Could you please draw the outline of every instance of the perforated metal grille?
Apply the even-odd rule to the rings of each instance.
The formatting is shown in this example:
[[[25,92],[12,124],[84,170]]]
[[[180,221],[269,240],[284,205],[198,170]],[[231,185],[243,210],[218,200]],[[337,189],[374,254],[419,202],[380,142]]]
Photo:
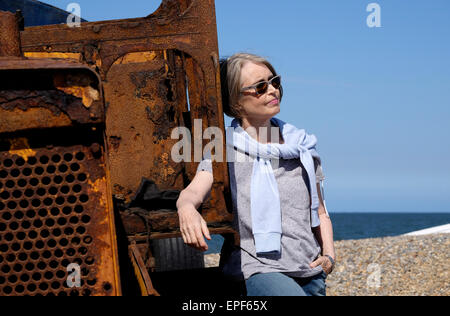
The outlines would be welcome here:
[[[39,149],[34,157],[23,157],[7,152],[0,152],[0,295],[90,295],[111,293],[113,285],[110,281],[98,278],[99,269],[105,254],[103,250],[112,251],[104,241],[108,239],[98,235],[105,233],[106,207],[102,190],[95,187],[99,182],[104,181],[104,170],[90,148],[82,145],[49,149]],[[67,280],[74,271],[67,271],[67,267],[72,263],[79,264],[81,287],[69,287]]]

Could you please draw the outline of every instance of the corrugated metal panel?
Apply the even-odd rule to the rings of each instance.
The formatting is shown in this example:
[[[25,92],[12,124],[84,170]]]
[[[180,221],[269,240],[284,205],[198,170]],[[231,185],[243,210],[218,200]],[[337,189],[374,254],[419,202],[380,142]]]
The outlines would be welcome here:
[[[167,239],[159,239],[151,241],[152,251],[153,254],[156,259],[156,263],[155,272],[171,271],[178,270],[191,269],[204,268],[204,262],[203,253],[190,247],[185,245],[182,238],[169,238]]]

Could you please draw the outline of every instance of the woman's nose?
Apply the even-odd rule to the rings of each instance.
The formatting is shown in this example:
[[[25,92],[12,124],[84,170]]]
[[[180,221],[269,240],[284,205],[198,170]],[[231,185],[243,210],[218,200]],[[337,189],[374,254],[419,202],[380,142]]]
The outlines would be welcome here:
[[[272,94],[276,92],[278,89],[275,89],[273,85],[271,84],[270,83],[268,89],[267,93],[270,94]]]

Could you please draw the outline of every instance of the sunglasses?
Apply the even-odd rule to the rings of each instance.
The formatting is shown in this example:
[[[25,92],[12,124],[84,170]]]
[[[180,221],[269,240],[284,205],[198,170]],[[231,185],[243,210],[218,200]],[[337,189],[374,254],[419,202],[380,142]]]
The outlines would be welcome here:
[[[272,78],[268,81],[263,81],[251,86],[245,87],[241,89],[241,93],[247,90],[254,89],[255,89],[256,95],[258,96],[262,95],[266,93],[269,87],[269,85],[272,85],[275,89],[279,89],[281,86],[281,75],[280,77],[279,75]]]

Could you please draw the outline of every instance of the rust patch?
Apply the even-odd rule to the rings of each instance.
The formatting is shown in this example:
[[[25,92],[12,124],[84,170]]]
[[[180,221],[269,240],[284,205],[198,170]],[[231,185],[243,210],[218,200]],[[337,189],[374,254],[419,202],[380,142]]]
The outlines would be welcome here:
[[[93,102],[99,100],[99,92],[93,88],[89,86],[85,87],[77,86],[74,86],[70,87],[55,87],[59,90],[63,91],[67,94],[69,94],[82,99],[82,102],[85,107],[88,108],[92,105]]]
[[[110,146],[112,149],[117,151],[119,149],[121,140],[121,137],[115,136],[110,136],[109,138],[109,142]]]
[[[26,161],[28,161],[28,158],[36,155],[35,151],[31,149],[26,138],[15,138],[13,139],[7,139],[10,143],[10,148],[9,153],[12,155],[16,155],[22,158]]]
[[[85,122],[89,120],[89,113],[87,108],[81,103],[81,99],[74,96],[68,95],[62,91],[56,90],[38,90],[31,91],[27,90],[17,91],[10,91],[1,91],[0,96],[0,107],[7,111],[12,111],[15,109],[19,109],[23,111],[27,111],[32,108],[45,108],[52,112],[52,116],[59,117],[63,113],[69,117],[71,121]],[[23,122],[21,129],[28,128],[28,123],[20,118],[16,118]],[[42,124],[40,125],[44,127],[46,125]]]
[[[47,58],[62,59],[69,59],[79,61],[81,61],[81,54],[79,53],[71,53],[65,52],[67,53],[59,52],[25,52],[24,55],[25,57],[30,58],[43,59]]]
[[[146,100],[151,101],[155,100],[155,96],[158,92],[156,88],[151,84],[154,79],[158,78],[164,74],[164,68],[160,68],[160,69],[152,71],[144,71],[134,72],[130,74],[130,78],[132,83],[135,87],[135,93],[136,97],[142,99]]]
[[[121,64],[140,63],[150,62],[154,60],[157,56],[156,52],[151,51],[153,52],[143,52],[129,53],[115,61],[113,65]]]
[[[104,194],[106,191],[106,180],[103,176],[103,178],[96,179],[94,183],[90,180],[88,180],[88,184],[91,191],[95,193],[100,193]],[[104,206],[105,201],[101,200],[100,206]]]
[[[0,56],[14,56],[18,57],[21,56],[20,33],[19,24],[17,23],[19,18],[21,18],[21,14],[15,14],[8,12],[0,11]]]
[[[84,76],[60,75],[55,75],[54,82],[55,88],[68,94],[82,99],[82,103],[87,109],[91,106],[94,101],[98,101],[100,99],[100,95],[99,91],[90,86],[91,82],[88,77]]]
[[[2,123],[0,127],[0,132],[12,132],[20,130],[24,128],[24,122],[26,122],[26,128],[32,129],[36,129],[41,128],[44,126],[51,128],[55,127],[59,127],[70,126],[72,123],[71,119],[65,114],[61,113],[57,116],[50,110],[46,108],[31,108],[25,111],[17,108],[10,111],[4,111],[0,110],[0,115]]]

